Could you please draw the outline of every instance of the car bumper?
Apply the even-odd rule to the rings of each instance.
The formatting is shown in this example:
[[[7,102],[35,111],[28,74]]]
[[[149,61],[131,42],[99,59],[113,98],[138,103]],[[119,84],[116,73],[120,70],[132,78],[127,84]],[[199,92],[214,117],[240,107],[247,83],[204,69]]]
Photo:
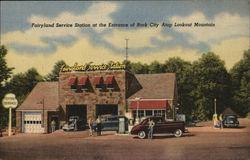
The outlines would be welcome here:
[[[240,125],[238,124],[224,124],[225,127],[238,127]]]

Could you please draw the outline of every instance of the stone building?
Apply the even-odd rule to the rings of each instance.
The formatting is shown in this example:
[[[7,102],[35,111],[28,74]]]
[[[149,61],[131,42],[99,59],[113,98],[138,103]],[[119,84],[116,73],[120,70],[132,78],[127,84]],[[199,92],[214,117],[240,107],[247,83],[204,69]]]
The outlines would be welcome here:
[[[174,108],[177,103],[177,97],[176,78],[174,73],[150,74],[139,74],[135,75],[125,70],[106,70],[104,71],[92,71],[70,72],[62,72],[60,73],[58,82],[41,82],[36,85],[32,91],[21,105],[16,111],[16,125],[20,128],[21,132],[49,133],[51,131],[50,124],[52,120],[55,120],[57,124],[57,128],[59,128],[68,120],[70,116],[78,116],[82,121],[84,126],[88,118],[96,119],[97,116],[106,114],[117,115],[131,115],[131,118],[135,118],[136,114],[140,117],[152,115],[164,116],[168,119],[174,119]]]

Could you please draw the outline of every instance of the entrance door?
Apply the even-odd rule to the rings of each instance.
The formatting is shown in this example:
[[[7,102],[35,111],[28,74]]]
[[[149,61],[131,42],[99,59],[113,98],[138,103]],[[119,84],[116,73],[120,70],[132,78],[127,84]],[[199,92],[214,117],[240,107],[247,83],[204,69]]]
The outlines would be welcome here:
[[[44,132],[44,128],[42,128],[42,116],[41,112],[24,112],[23,117],[23,132],[26,133],[42,133]]]
[[[113,115],[118,115],[118,105],[110,104],[105,105],[107,104],[103,105],[96,105],[96,117],[98,117],[100,115],[104,115],[108,114]]]
[[[66,107],[66,111],[67,119],[68,121],[70,117],[75,116],[79,117],[77,124],[78,131],[79,130],[81,130],[85,128],[87,121],[87,105],[67,105]]]

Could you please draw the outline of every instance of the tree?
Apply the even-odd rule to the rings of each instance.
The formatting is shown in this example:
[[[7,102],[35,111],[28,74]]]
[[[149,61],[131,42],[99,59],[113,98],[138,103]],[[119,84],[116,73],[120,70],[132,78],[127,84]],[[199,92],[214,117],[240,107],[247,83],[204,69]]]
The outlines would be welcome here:
[[[176,78],[178,95],[179,111],[179,113],[183,113],[186,115],[187,119],[190,119],[190,117],[193,105],[193,99],[190,95],[190,93],[193,89],[194,88],[192,84],[191,86],[192,83],[190,83],[189,71],[191,67],[191,63],[182,59],[178,57],[174,57],[168,59],[163,66],[163,68],[164,72],[169,73],[176,73]]]
[[[135,74],[144,74],[148,73],[149,69],[148,70],[148,65],[147,64],[143,64],[139,62],[135,63],[131,63],[131,70],[130,71]]]
[[[163,73],[164,72],[163,65],[157,61],[154,61],[149,65],[148,70],[149,68],[149,73]]]
[[[1,46],[0,49],[0,87],[1,87],[3,82],[7,80],[11,76],[12,72],[11,71],[15,68],[10,68],[8,67],[6,62],[5,57],[7,54],[7,48],[6,50],[5,46]]]
[[[221,113],[224,109],[226,107],[231,104],[230,102],[231,96],[231,92],[230,88],[231,82],[230,76],[227,71],[225,67],[224,61],[221,60],[218,56],[211,52],[206,53],[202,55],[202,56],[199,60],[194,62],[190,71],[189,81],[194,87],[190,94],[194,99],[194,108],[192,112],[192,118],[196,119],[203,119],[201,120],[211,119],[214,112],[214,102],[215,97],[217,100],[217,113]]]
[[[10,80],[10,81],[6,83],[6,86],[9,92],[13,92],[17,97],[24,96],[31,92],[31,91],[35,86],[38,82],[43,81],[43,77],[39,74],[35,68],[32,68],[27,71],[28,72],[23,73],[19,73],[13,76]]]
[[[236,63],[230,71],[231,76],[232,78],[233,100],[233,104],[232,109],[242,116],[246,116],[247,113],[250,112],[250,50],[246,51],[244,53],[243,59]]]
[[[45,80],[48,81],[58,81],[59,74],[62,66],[69,66],[64,62],[66,61],[61,60],[57,62],[56,63],[54,66],[52,72],[51,70],[51,74],[50,72],[46,77],[45,75]]]
[[[7,93],[7,91],[5,86],[6,80],[11,77],[12,72],[11,71],[15,68],[9,68],[7,65],[7,63],[5,57],[7,54],[7,50],[4,45],[0,46],[0,100],[2,100],[5,93]],[[4,108],[3,107],[1,102],[0,104],[0,129],[7,125],[7,120],[8,110]]]

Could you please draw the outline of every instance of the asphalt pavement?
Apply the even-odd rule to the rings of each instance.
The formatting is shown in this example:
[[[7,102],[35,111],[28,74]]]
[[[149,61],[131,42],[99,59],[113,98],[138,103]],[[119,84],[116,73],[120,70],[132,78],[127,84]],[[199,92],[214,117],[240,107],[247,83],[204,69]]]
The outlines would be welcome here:
[[[155,136],[153,140],[147,139],[139,139],[135,136],[127,135],[118,135],[114,132],[103,132],[101,136],[88,137],[88,131],[70,132],[65,132],[61,130],[57,131],[52,134],[19,134],[9,137],[8,136],[0,137],[0,160],[15,160],[30,160],[62,159],[69,160],[73,159],[86,160],[169,160],[217,160],[215,159],[222,160],[250,160],[250,120],[244,119],[240,119],[240,128],[230,128],[218,129],[212,127],[212,122],[204,122],[200,123],[195,127],[188,128],[189,133],[185,133],[182,137],[178,138],[171,135],[161,136]]]

